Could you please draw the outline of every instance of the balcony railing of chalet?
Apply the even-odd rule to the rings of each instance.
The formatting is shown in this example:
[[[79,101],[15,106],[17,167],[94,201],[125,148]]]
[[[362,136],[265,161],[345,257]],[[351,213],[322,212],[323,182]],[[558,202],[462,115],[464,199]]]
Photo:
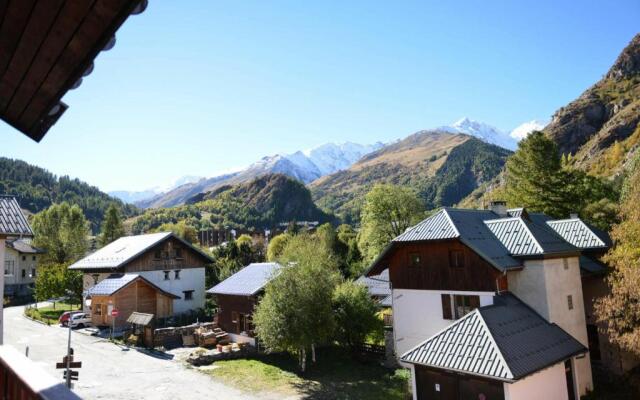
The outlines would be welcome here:
[[[385,327],[392,327],[393,325],[393,315],[391,314],[384,314],[383,317],[383,322]]]
[[[13,348],[6,346],[0,346],[0,400],[80,400],[80,398],[68,389],[65,385],[48,374],[37,365]]]

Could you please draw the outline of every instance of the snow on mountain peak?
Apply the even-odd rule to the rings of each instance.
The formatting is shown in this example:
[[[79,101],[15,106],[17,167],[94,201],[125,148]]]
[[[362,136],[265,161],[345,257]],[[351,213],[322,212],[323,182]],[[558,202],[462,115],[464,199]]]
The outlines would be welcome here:
[[[488,124],[484,123],[464,117],[450,125],[441,127],[439,129],[452,133],[462,133],[474,136],[486,142],[500,146],[508,149],[513,150],[517,147],[517,141],[509,135]]]
[[[512,130],[510,134],[511,137],[518,141],[526,137],[530,132],[538,130],[542,130],[548,123],[548,121],[546,122],[538,120],[533,120],[531,121],[525,122],[520,125]]]

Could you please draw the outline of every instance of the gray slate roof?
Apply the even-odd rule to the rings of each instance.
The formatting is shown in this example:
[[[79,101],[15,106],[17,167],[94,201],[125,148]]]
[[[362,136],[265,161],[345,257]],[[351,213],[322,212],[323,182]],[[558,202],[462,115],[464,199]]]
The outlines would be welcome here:
[[[479,308],[463,317],[406,353],[400,358],[405,362],[476,375],[504,381],[515,381],[540,370],[587,351],[587,348],[558,326],[548,322],[532,309],[510,293],[504,293],[494,297],[494,305]]]
[[[34,235],[16,199],[12,197],[0,196],[0,236],[24,236],[31,237]]]
[[[389,270],[385,269],[381,274],[369,277],[363,276],[359,277],[355,282],[360,283],[366,286],[370,295],[378,297],[386,297],[392,294],[391,293],[389,274]]]
[[[272,279],[281,267],[278,263],[253,263],[248,265],[228,278],[208,290],[207,293],[214,294],[236,295],[247,296],[255,295],[265,287],[268,282]]]
[[[28,241],[24,239],[17,239],[13,240],[6,240],[6,247],[10,248],[20,253],[25,254],[41,254],[45,252],[40,249],[35,247]]]
[[[174,294],[165,291],[138,274],[112,274],[97,284],[87,290],[87,294],[90,296],[110,296],[137,280],[141,280],[167,296],[177,299],[181,298]]]
[[[156,233],[122,237],[71,265],[69,269],[87,270],[96,269],[116,269],[124,265],[157,244],[172,237],[175,238],[207,259],[213,261],[210,257],[189,243],[183,240],[171,232]]]

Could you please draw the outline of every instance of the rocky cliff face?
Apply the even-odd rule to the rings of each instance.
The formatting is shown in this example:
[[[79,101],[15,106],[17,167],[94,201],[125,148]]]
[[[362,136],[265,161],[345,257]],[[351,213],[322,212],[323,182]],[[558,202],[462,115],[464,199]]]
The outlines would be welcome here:
[[[604,77],[575,100],[555,113],[550,124],[545,128],[545,132],[558,143],[561,153],[574,155],[576,164],[588,170],[615,142],[627,141],[636,131],[640,118],[640,34],[638,34],[623,51]],[[636,145],[631,145],[624,151],[634,153],[636,149]]]

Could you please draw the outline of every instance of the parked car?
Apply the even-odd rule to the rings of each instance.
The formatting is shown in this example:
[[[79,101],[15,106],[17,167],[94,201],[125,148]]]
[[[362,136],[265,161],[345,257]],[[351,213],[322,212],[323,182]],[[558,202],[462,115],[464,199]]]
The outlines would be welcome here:
[[[87,326],[91,326],[92,324],[91,316],[89,314],[83,313],[78,313],[72,315],[68,322],[71,328],[83,328]]]
[[[63,313],[62,313],[59,318],[59,322],[61,325],[66,327],[71,316],[77,314],[82,313],[82,311],[67,311]]]

